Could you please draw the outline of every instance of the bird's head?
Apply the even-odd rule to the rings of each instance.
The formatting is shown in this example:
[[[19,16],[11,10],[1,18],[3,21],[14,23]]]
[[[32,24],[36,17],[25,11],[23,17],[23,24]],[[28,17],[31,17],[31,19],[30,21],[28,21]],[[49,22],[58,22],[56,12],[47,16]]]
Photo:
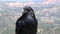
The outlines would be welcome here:
[[[34,15],[34,11],[30,6],[26,6],[22,9],[24,9],[23,14],[32,15]]]

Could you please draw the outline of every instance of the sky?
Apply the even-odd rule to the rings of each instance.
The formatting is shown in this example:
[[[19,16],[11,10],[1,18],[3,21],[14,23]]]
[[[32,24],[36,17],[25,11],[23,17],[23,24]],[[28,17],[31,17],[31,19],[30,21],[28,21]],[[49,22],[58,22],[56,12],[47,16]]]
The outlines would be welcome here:
[[[38,1],[42,2],[43,1],[47,1],[45,0],[0,0],[1,1],[16,1],[20,2],[31,1]]]
[[[11,6],[19,6],[28,5],[32,4],[30,5],[35,4],[37,3],[35,3],[36,1],[40,3],[37,4],[44,4],[42,5],[47,4],[58,4],[56,3],[60,4],[60,0],[0,0],[1,1],[5,1],[3,2],[8,1],[17,1],[14,3],[15,2],[7,3],[6,4],[6,5]],[[27,2],[28,1],[30,2]],[[24,2],[26,3],[23,3]]]
[[[12,1],[21,2],[32,1],[43,2],[47,3],[51,3],[55,2],[56,3],[60,3],[60,0],[0,0],[1,1]]]
[[[21,2],[32,1],[43,2],[51,3],[50,2],[60,3],[60,0],[0,0],[1,1],[12,1]]]

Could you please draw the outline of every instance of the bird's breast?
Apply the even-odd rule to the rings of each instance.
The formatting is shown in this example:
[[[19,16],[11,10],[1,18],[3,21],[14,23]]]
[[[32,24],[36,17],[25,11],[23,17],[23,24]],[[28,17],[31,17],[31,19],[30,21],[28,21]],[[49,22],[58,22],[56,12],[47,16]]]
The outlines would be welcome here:
[[[36,20],[32,17],[31,16],[27,16],[24,21],[25,21],[26,24],[36,24]]]

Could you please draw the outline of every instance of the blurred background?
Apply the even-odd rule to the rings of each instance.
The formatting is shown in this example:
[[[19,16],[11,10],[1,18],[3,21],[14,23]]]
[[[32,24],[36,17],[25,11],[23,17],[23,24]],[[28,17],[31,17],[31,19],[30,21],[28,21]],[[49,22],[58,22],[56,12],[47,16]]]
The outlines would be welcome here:
[[[21,18],[23,7],[26,6],[31,6],[34,10],[36,17],[38,21],[38,25],[37,34],[60,34],[60,0],[0,0],[0,34],[15,34],[15,25],[16,21],[20,16]]]

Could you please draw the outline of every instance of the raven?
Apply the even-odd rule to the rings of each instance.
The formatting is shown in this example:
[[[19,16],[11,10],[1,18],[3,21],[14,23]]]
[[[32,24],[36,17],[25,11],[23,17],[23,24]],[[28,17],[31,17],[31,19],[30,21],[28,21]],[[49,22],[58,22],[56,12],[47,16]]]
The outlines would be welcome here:
[[[26,6],[22,9],[24,9],[23,14],[16,22],[16,26],[15,33],[18,34],[36,34],[37,32],[37,26],[38,22],[35,16],[34,11],[30,6]]]

